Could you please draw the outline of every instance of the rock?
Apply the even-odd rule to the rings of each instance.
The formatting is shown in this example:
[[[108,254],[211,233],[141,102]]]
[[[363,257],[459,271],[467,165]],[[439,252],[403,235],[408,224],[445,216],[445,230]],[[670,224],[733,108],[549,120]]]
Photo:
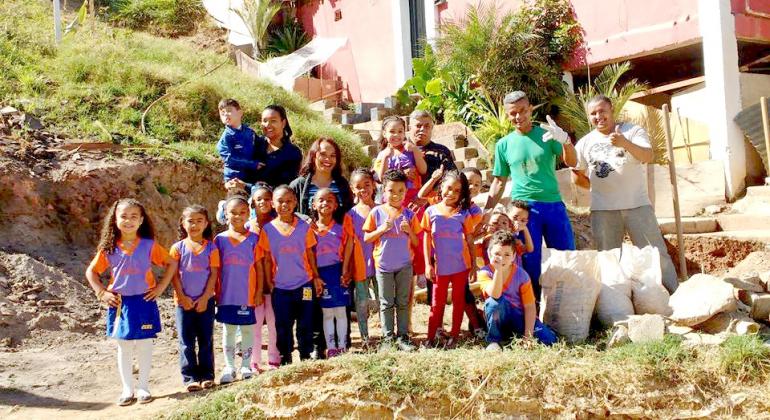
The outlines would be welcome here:
[[[696,274],[686,281],[682,283],[668,301],[674,313],[669,317],[680,325],[693,326],[703,322],[720,312],[729,312],[735,310],[737,305],[733,286],[716,277],[704,274]]]
[[[627,325],[617,325],[610,339],[608,342],[607,347],[608,348],[618,347],[631,342],[629,337]]]
[[[24,119],[24,123],[29,129],[34,130],[40,130],[44,127],[40,120],[28,114],[25,114]]]
[[[40,163],[33,166],[32,170],[35,174],[40,175],[44,174],[47,170],[46,166],[44,164]]]
[[[723,212],[725,210],[726,206],[718,204],[713,204],[715,205],[710,205],[704,208],[704,211],[706,214],[713,215]]]
[[[720,313],[702,323],[695,326],[696,329],[710,334],[729,333],[735,333],[739,335],[756,334],[760,329],[760,325],[738,311]]]
[[[662,316],[655,314],[648,314],[644,315],[638,315],[630,316],[628,320],[628,336],[631,341],[635,343],[640,343],[659,340],[663,339],[665,331],[665,324]]]
[[[14,114],[19,114],[20,112],[19,110],[15,108],[10,106],[7,106],[0,109],[0,115],[6,116]]]
[[[1,339],[0,340],[0,346],[5,347],[12,347],[13,343],[13,341],[11,337],[5,337]]]
[[[671,324],[666,327],[666,332],[671,334],[680,335],[684,335],[693,332],[693,329],[689,327],[677,325],[675,324]]]
[[[761,293],[765,293],[765,288],[764,284],[759,276],[753,276],[749,275],[742,278],[730,277],[723,278],[724,281],[733,285],[735,288],[752,292]]]
[[[0,307],[0,315],[2,316],[13,317],[16,315],[16,311],[11,308],[4,306],[2,307]]]
[[[766,293],[750,293],[750,302],[751,310],[749,314],[750,317],[756,320],[763,321],[767,321],[770,316],[770,294]]]

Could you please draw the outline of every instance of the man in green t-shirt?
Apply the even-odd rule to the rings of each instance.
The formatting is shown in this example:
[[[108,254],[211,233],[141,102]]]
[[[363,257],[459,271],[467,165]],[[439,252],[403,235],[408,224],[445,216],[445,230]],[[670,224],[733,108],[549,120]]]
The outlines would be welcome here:
[[[488,211],[494,208],[500,200],[508,178],[512,179],[511,199],[527,201],[531,205],[527,220],[517,220],[527,224],[535,248],[534,251],[523,256],[523,266],[531,278],[536,299],[540,299],[541,246],[544,238],[548,247],[563,250],[575,249],[573,232],[565,206],[561,199],[555,172],[556,158],[561,158],[569,167],[577,164],[576,152],[566,132],[557,126],[551,118],[547,116],[548,124],[534,126],[531,118],[533,108],[524,92],[515,91],[505,95],[504,104],[507,117],[517,129],[496,142],[493,173],[494,179],[491,185],[485,209]],[[527,212],[511,214],[513,219],[522,216]]]

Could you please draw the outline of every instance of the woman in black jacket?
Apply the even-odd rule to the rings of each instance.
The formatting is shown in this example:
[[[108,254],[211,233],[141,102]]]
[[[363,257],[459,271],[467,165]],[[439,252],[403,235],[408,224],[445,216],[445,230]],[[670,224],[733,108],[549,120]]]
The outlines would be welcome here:
[[[256,177],[258,181],[262,181],[275,188],[280,185],[289,183],[296,178],[302,159],[302,152],[296,145],[291,142],[292,130],[289,123],[285,109],[279,105],[268,105],[263,111],[261,117],[261,124],[263,136],[258,137],[255,147],[257,160],[266,164],[258,170]]]
[[[353,206],[353,197],[347,180],[343,177],[341,164],[342,158],[339,146],[331,138],[319,138],[310,147],[299,172],[300,176],[290,183],[290,187],[296,192],[298,199],[297,213],[310,217],[312,208],[311,203],[316,192],[322,188],[329,188],[336,194],[339,205],[337,210],[334,214],[334,218],[337,223],[342,223],[345,215]]]
[[[333,216],[336,223],[343,223],[345,215],[353,206],[353,197],[347,180],[343,177],[341,164],[342,156],[338,145],[331,138],[319,138],[310,146],[300,171],[300,176],[290,183],[290,187],[296,192],[298,199],[297,213],[311,218],[312,201],[316,192],[323,188],[329,188],[336,194],[339,205]],[[314,328],[314,338],[315,356],[319,359],[325,358],[326,345],[323,330],[323,320],[320,300],[316,300]],[[352,307],[352,301],[347,305],[348,325],[348,343],[350,343],[350,314]],[[350,295],[353,296],[354,283],[350,282]]]

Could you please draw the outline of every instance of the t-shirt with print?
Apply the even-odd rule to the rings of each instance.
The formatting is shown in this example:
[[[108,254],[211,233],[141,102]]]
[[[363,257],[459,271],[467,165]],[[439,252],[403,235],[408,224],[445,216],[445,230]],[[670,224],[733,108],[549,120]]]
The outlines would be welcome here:
[[[524,305],[536,303],[530,278],[526,272],[520,264],[514,264],[511,276],[503,283],[502,292],[500,298],[506,301],[516,308],[523,309]],[[477,281],[480,283],[482,292],[485,298],[488,298],[487,290],[492,284],[494,276],[494,268],[488,265],[480,269],[477,273]]]
[[[103,251],[99,251],[90,264],[88,269],[100,274],[110,269],[110,278],[107,288],[111,292],[126,296],[132,296],[144,294],[157,284],[151,269],[152,265],[163,266],[169,262],[170,258],[168,252],[153,240],[144,238],[136,238],[132,246],[126,248],[122,241],[118,240],[114,251],[108,254]]]
[[[413,263],[413,254],[409,236],[400,227],[401,221],[406,220],[415,234],[420,232],[419,222],[412,211],[404,207],[399,211],[386,204],[373,207],[362,227],[364,232],[374,232],[389,219],[393,220],[393,227],[382,235],[376,240],[373,255],[376,269],[382,272],[395,272]]]
[[[312,269],[307,257],[307,249],[314,247],[317,242],[314,234],[308,223],[298,217],[294,217],[292,225],[284,229],[283,225],[279,223],[279,219],[275,219],[264,226],[260,234],[259,245],[261,252],[258,258],[262,258],[268,252],[272,261],[273,276],[275,288],[285,290],[294,290],[304,285],[313,279]]]
[[[576,148],[578,163],[576,169],[581,170],[586,170],[591,184],[591,210],[617,210],[638,208],[650,204],[648,193],[646,167],[628,151],[623,148],[612,145],[609,136],[593,130],[578,141]],[[620,125],[620,130],[627,139],[637,146],[651,148],[649,136],[641,127],[627,122]]]
[[[498,140],[495,149],[493,176],[510,178],[512,182],[511,198],[515,200],[526,200],[552,203],[562,201],[555,172],[556,158],[562,155],[563,149],[559,142],[541,140],[546,131],[538,126],[534,126],[526,135],[515,131]]]
[[[217,306],[233,305],[242,306],[252,306],[256,295],[257,281],[257,275],[255,263],[259,255],[257,247],[259,236],[252,232],[247,232],[245,238],[240,241],[232,236],[228,230],[215,236],[214,243],[219,252],[221,269],[216,291]]]
[[[179,262],[178,273],[184,295],[192,299],[198,299],[204,292],[212,270],[217,270],[220,266],[220,262],[219,251],[213,241],[203,240],[202,244],[197,244],[188,238],[180,241],[172,245],[169,252],[171,258]],[[174,298],[178,304],[178,298],[176,290],[174,290]]]
[[[471,234],[482,217],[481,213],[475,211],[449,208],[441,202],[428,207],[425,211],[421,221],[421,229],[427,234],[426,239],[430,237],[430,245],[435,261],[436,275],[446,276],[462,272],[471,268],[472,264],[470,253],[466,240],[466,236]]]

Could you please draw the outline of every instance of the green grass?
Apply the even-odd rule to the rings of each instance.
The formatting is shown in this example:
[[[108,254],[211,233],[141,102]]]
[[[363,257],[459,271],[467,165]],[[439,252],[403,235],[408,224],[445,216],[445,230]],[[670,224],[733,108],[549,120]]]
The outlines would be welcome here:
[[[156,35],[167,36],[174,36],[190,34],[196,29],[198,23],[206,14],[200,0],[106,0],[108,14],[108,18],[113,24],[136,30],[142,30]]]
[[[192,402],[186,402],[165,416],[171,419],[225,418],[260,418],[266,415],[336,417],[341,413],[352,418],[378,417],[403,410],[403,417],[451,417],[462,413],[462,419],[516,414],[550,417],[579,412],[600,416],[625,414],[640,417],[682,417],[699,410],[712,410],[702,416],[732,415],[750,417],[752,413],[766,413],[770,406],[766,398],[770,369],[768,349],[759,337],[733,337],[720,346],[686,346],[679,337],[666,336],[665,340],[601,350],[601,344],[570,346],[561,343],[549,348],[541,346],[527,349],[514,344],[498,355],[475,348],[464,348],[451,351],[422,351],[410,354],[393,352],[346,356],[325,361],[300,363],[261,375],[246,383],[240,383]]]
[[[57,49],[52,44],[50,3],[43,1],[8,0],[0,3],[0,103],[16,106],[41,118],[48,127],[73,137],[98,139],[123,138],[122,143],[149,146],[162,150],[150,152],[200,162],[217,160],[213,146],[222,130],[217,111],[217,102],[224,97],[237,98],[245,112],[244,121],[256,127],[262,109],[268,104],[277,103],[287,108],[296,143],[305,150],[318,136],[332,137],[339,143],[349,167],[368,164],[369,160],[361,151],[357,136],[325,122],[319,114],[310,110],[305,99],[262,80],[257,80],[240,72],[225,55],[200,50],[186,41],[163,38],[110,26],[101,22],[89,22],[76,33],[68,35]],[[141,114],[156,99],[169,92],[168,96],[151,108],[146,118],[146,134],[140,128]],[[199,76],[220,65],[219,69],[204,78]]]

